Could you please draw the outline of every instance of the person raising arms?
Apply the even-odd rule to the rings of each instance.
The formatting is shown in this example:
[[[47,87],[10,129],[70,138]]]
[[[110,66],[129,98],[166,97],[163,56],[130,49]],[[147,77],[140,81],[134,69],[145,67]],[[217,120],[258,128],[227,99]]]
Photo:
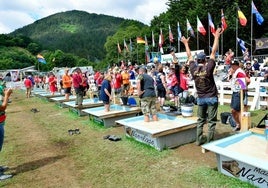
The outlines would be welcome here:
[[[197,92],[198,98],[197,96],[198,113],[197,111],[198,121],[196,137],[196,145],[201,145],[214,139],[214,135],[216,126],[218,106],[218,93],[216,85],[214,80],[213,73],[214,69],[216,65],[215,62],[215,58],[216,52],[218,48],[220,35],[224,32],[219,27],[214,34],[214,40],[212,49],[209,60],[206,59],[206,55],[204,52],[200,52],[197,56],[197,64],[194,60],[190,50],[189,43],[188,43],[190,38],[186,38],[183,36],[180,41],[184,44],[188,58],[188,62],[190,69],[191,74],[192,74]],[[208,123],[208,132],[207,136],[203,135],[203,127],[207,121]]]

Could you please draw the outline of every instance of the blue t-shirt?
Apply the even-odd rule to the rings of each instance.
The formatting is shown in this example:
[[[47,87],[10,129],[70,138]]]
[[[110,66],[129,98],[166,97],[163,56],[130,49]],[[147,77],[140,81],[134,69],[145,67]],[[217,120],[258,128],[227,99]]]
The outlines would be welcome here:
[[[111,86],[109,81],[105,79],[104,79],[101,86],[100,95],[100,99],[103,101],[109,102],[109,100],[110,100],[108,95],[106,94],[104,90],[107,89],[110,94],[111,92]]]

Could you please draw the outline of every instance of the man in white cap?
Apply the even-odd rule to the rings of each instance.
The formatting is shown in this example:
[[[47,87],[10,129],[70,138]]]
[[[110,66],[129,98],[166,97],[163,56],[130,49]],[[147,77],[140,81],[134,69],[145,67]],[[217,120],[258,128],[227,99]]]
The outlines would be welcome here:
[[[188,62],[190,69],[191,74],[193,77],[198,96],[197,98],[198,110],[197,114],[198,116],[198,120],[196,140],[196,145],[201,145],[214,139],[214,134],[216,126],[217,119],[218,103],[218,93],[216,85],[214,79],[213,72],[216,65],[215,60],[216,51],[217,51],[219,43],[219,39],[222,32],[221,28],[218,28],[214,35],[214,41],[210,57],[207,61],[205,52],[197,53],[197,64],[194,60],[190,50],[188,42],[190,38],[181,37],[181,41],[185,47],[188,58]],[[208,125],[208,132],[207,136],[203,135],[203,127],[207,121]]]

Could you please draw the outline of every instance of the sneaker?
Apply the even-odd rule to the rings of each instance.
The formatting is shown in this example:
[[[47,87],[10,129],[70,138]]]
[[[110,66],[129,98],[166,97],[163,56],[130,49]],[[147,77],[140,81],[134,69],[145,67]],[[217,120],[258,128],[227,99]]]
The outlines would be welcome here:
[[[71,130],[68,130],[69,135],[71,135],[75,134],[75,131],[70,129]]]
[[[5,180],[13,177],[13,175],[9,174],[4,174],[0,175],[0,181],[3,180]]]
[[[232,130],[235,131],[240,131],[240,127],[238,126],[237,126]]]
[[[10,168],[7,166],[0,166],[0,172],[4,172]]]
[[[74,130],[75,134],[80,134],[80,130],[78,128]]]

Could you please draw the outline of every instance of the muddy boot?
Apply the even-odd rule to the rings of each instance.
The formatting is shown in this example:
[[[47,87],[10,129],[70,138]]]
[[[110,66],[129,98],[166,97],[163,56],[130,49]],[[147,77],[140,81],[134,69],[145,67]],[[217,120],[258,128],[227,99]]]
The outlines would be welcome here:
[[[196,141],[196,145],[199,146],[205,143],[206,143],[207,139],[206,136],[203,135],[203,130],[202,129],[197,127],[197,134]]]
[[[214,140],[214,131],[209,131],[208,134],[207,138],[207,142],[210,142]]]

